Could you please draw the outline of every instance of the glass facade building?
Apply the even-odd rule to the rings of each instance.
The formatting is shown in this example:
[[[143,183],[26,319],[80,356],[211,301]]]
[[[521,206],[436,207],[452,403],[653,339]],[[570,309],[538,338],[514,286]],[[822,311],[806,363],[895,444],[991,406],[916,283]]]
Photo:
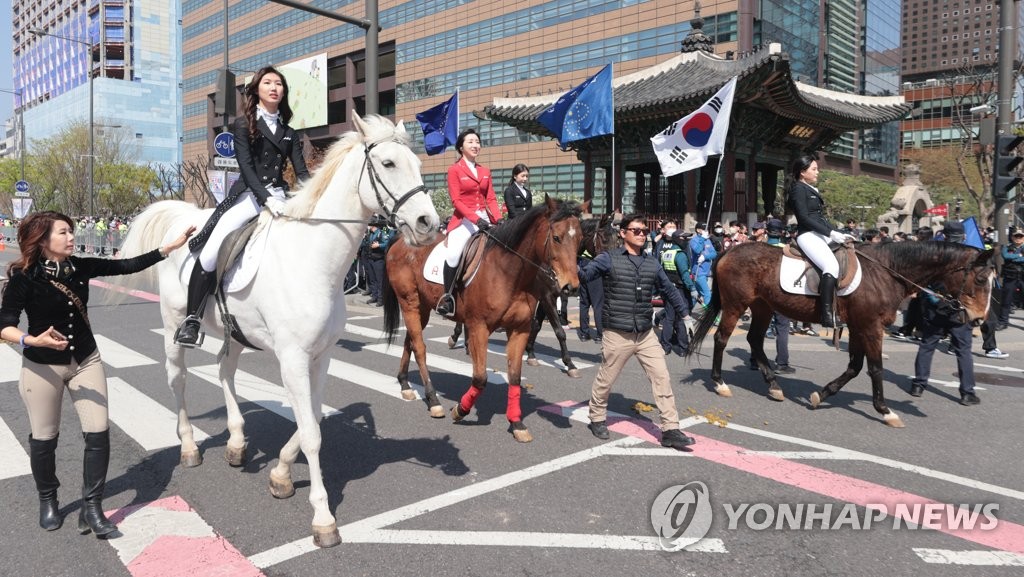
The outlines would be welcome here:
[[[57,0],[47,3],[15,0],[13,7],[14,86],[23,93],[14,106],[24,106],[24,118],[29,141],[53,136],[73,120],[87,121],[89,117],[89,74],[94,82],[93,113],[95,125],[117,126],[134,136],[138,147],[140,162],[173,164],[181,161],[181,94],[179,86],[181,75],[181,46],[178,3],[158,0]],[[44,30],[49,35],[36,35],[29,31]]]

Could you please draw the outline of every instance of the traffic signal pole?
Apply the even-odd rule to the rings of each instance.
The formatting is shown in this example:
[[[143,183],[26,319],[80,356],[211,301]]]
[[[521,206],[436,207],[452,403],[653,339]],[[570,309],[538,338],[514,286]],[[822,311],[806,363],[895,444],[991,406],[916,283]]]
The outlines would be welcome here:
[[[1021,179],[1015,178],[1016,172],[1015,167],[1021,161],[1012,159],[1010,155],[1016,156],[1016,148],[1021,142],[1013,137],[1013,118],[1014,60],[1017,53],[1016,39],[1017,11],[1018,7],[1016,0],[1001,0],[1000,5],[997,118],[998,119],[992,193],[994,202],[994,212],[995,242],[998,246],[1006,243],[1011,210],[1017,195],[1017,185]],[[1010,146],[1014,149],[1006,151],[1004,147]]]

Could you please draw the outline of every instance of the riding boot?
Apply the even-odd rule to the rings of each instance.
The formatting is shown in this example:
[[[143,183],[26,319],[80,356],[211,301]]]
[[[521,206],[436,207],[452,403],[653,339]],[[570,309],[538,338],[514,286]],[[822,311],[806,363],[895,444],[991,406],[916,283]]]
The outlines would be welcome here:
[[[197,260],[194,265],[188,285],[187,298],[187,315],[175,334],[174,340],[177,345],[188,347],[194,347],[200,344],[201,323],[207,300],[216,287],[216,272],[208,272],[203,269],[201,263]]]
[[[54,531],[62,526],[63,519],[59,512],[59,505],[57,497],[57,490],[60,485],[56,472],[55,452],[58,441],[57,437],[46,440],[35,440],[30,434],[29,438],[30,454],[30,468],[38,490],[40,504],[39,513],[39,523],[42,528],[48,531]]]
[[[443,316],[449,316],[455,314],[455,300],[453,296],[456,272],[456,269],[445,263],[443,270],[444,293],[440,299],[435,310],[439,314]]]
[[[830,274],[822,274],[819,284],[819,295],[821,306],[821,326],[831,328],[836,326],[834,314],[833,305],[835,298],[837,279]]]
[[[86,534],[91,531],[98,537],[102,537],[116,531],[117,527],[105,517],[102,506],[102,500],[107,474],[110,453],[109,430],[96,433],[83,433],[85,444],[83,463],[83,484],[82,493],[83,503],[79,518],[78,527],[80,534]]]

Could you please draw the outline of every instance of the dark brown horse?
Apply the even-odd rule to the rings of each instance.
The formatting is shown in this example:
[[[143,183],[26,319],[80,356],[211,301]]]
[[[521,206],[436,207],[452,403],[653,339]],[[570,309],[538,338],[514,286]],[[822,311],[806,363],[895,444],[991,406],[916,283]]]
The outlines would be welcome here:
[[[987,313],[994,273],[991,263],[992,250],[984,251],[958,244],[935,242],[901,242],[858,246],[857,251],[863,271],[860,285],[852,294],[837,298],[837,314],[849,328],[849,360],[847,370],[810,397],[811,406],[815,407],[839,390],[862,370],[866,356],[871,380],[874,407],[891,427],[903,427],[901,418],[886,406],[883,394],[882,348],[885,327],[893,323],[900,303],[908,296],[934,283],[941,283],[950,292],[941,297],[963,310],[964,319],[979,325]],[[687,356],[693,355],[714,325],[717,314],[721,314],[716,334],[711,378],[720,396],[732,396],[721,375],[723,353],[729,338],[746,308],[750,308],[752,315],[748,338],[752,356],[769,386],[769,397],[780,402],[784,398],[763,349],[764,337],[774,309],[794,320],[814,322],[821,318],[817,297],[790,294],[783,291],[778,280],[783,250],[761,243],[743,243],[730,248],[713,264],[714,280],[711,303],[698,320]]]
[[[561,359],[566,369],[566,374],[572,378],[580,378],[579,370],[574,364],[568,351],[566,334],[557,309],[557,302],[561,296],[559,287],[545,274],[537,278],[537,294],[539,305],[531,324],[531,330],[526,346],[526,363],[531,366],[539,366],[535,353],[535,343],[545,319],[549,321],[560,346]],[[580,221],[583,234],[583,241],[580,247],[580,256],[587,252],[591,258],[604,251],[615,246],[619,238],[614,229],[610,226],[612,215],[605,215],[598,219],[593,218]],[[448,342],[449,348],[455,348],[464,328],[462,322],[456,322]]]
[[[487,384],[487,347],[490,334],[499,327],[504,328],[508,337],[506,349],[508,372],[508,401],[506,414],[516,441],[529,442],[533,438],[522,422],[520,402],[522,357],[538,298],[536,289],[538,276],[548,277],[563,293],[574,293],[578,286],[576,257],[582,238],[579,216],[590,204],[562,203],[548,197],[544,204],[535,207],[519,217],[489,231],[480,264],[470,284],[457,292],[455,320],[465,324],[468,350],[473,363],[473,374],[469,389],[450,413],[454,421],[459,421],[469,414],[478,396]],[[429,376],[423,334],[431,312],[441,295],[443,286],[425,281],[422,273],[424,262],[437,242],[422,248],[415,248],[404,242],[393,242],[386,257],[387,274],[382,289],[384,305],[384,329],[389,343],[393,341],[401,311],[407,330],[397,378],[407,399],[412,393],[408,380],[408,368],[411,354],[415,354],[431,416],[439,418],[445,415]]]

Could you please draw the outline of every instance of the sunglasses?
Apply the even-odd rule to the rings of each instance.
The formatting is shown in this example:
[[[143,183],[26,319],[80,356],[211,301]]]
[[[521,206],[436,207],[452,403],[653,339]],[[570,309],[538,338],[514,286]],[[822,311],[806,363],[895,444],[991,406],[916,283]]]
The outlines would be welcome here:
[[[624,230],[631,232],[635,235],[644,235],[649,233],[650,229],[646,228],[634,227],[624,228]]]

